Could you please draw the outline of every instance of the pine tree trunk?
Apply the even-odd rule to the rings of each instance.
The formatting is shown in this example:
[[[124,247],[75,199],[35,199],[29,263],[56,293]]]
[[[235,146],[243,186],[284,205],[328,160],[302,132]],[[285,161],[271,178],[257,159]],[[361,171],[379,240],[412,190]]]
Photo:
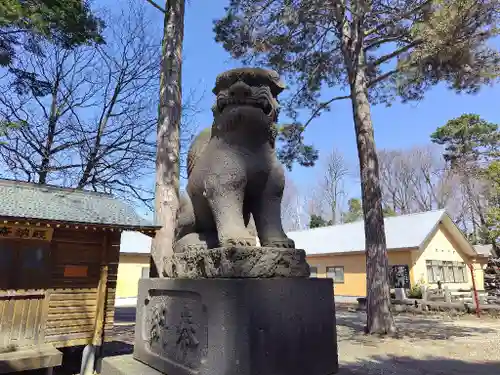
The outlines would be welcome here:
[[[358,68],[356,72],[351,75],[351,96],[360,168],[364,220],[366,255],[367,283],[367,321],[366,332],[372,334],[389,334],[396,331],[394,320],[390,309],[391,304],[390,297],[387,249],[382,207],[382,196],[379,177],[378,157],[376,151],[370,107],[368,98],[366,77],[363,68]]]
[[[152,243],[150,277],[162,276],[164,258],[173,252],[174,229],[176,224],[177,212],[179,205],[179,157],[180,139],[179,132],[181,117],[182,96],[181,85],[182,50],[184,31],[184,22],[185,0],[167,0],[162,47],[162,58],[160,76],[160,94],[159,113],[157,133],[156,182],[155,191],[155,218],[156,224],[162,225],[162,229],[158,231]]]

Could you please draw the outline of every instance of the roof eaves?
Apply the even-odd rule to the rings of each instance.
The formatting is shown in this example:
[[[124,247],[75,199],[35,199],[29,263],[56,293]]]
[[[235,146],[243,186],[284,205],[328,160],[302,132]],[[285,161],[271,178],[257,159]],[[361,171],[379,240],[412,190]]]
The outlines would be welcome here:
[[[346,251],[337,252],[323,253],[306,253],[307,257],[320,257],[327,256],[344,255],[359,254],[363,254],[367,251],[363,250],[350,250]],[[394,248],[388,248],[387,251],[395,252],[413,250],[418,250],[419,248],[420,247],[410,246],[406,246],[408,247]]]
[[[334,252],[324,253],[306,253],[306,256],[309,257],[313,257],[315,258],[320,257],[324,257],[340,255],[351,255],[362,254],[366,252],[363,250],[353,250],[351,251]]]
[[[427,244],[437,231],[439,227],[439,225],[443,219],[443,217],[448,216],[445,210],[440,210],[441,214],[434,224],[432,228],[429,232],[424,238],[418,247],[420,251],[424,250]]]
[[[2,216],[1,216],[0,221],[18,222],[22,225],[22,222],[38,222],[46,224],[59,224],[63,225],[65,224],[74,225],[91,226],[111,228],[115,228],[119,229],[136,231],[141,229],[146,230],[158,230],[162,228],[162,226],[153,224],[136,224],[132,225],[128,224],[108,223],[104,223],[84,221],[59,220],[53,219],[30,217]]]
[[[464,246],[466,254],[473,257],[477,257],[478,256],[478,252],[474,249],[473,245],[469,242],[461,230],[456,225],[448,214],[446,214],[441,220],[445,228],[454,232],[459,236],[459,240]]]
[[[149,252],[126,252],[120,251],[120,256],[129,257],[136,257],[149,256],[152,254]]]

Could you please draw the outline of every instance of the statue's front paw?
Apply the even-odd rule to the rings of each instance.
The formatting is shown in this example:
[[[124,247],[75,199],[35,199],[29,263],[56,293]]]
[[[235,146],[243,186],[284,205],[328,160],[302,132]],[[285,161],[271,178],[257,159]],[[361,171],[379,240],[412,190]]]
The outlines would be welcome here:
[[[255,247],[257,244],[256,239],[257,238],[246,235],[247,236],[234,236],[223,238],[220,241],[220,246],[223,247],[244,246],[248,246]]]
[[[282,238],[284,239],[279,238],[281,239],[270,239],[262,242],[261,245],[263,247],[269,247],[288,248],[295,248],[295,243],[292,239],[288,238]]]

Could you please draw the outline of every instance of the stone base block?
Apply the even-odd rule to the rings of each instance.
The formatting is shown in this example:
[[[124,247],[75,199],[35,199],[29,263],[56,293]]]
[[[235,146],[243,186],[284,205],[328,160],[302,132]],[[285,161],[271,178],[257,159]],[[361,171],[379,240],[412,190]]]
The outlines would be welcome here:
[[[226,247],[206,250],[193,250],[175,254],[165,259],[164,273],[165,277],[194,279],[205,278],[263,278],[286,277],[309,277],[310,273],[309,267],[306,261],[306,255],[304,250],[298,249],[259,247]]]
[[[112,357],[104,358],[102,362],[102,366],[101,375],[163,375],[162,373],[147,365],[134,359],[132,355],[121,355]]]
[[[338,365],[332,279],[277,278],[273,279],[206,279],[200,280],[178,279],[140,279],[135,339],[134,358],[165,374],[174,375],[327,375],[337,373]]]

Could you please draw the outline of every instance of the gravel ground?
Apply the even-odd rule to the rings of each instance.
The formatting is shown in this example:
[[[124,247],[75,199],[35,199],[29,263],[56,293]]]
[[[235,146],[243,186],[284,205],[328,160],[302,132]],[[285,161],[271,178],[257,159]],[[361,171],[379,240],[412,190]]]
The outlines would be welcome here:
[[[366,314],[346,311],[337,311],[337,328],[339,353],[340,375],[500,375],[500,320],[483,317],[479,319],[473,316],[467,316],[460,318],[453,318],[442,316],[399,315],[395,317],[399,331],[399,338],[383,338],[363,335]],[[116,339],[113,347],[108,347],[108,353],[115,351],[126,352],[132,349],[130,345],[133,341],[133,317],[124,310],[116,315],[123,321],[115,327]]]
[[[500,320],[470,317],[458,319],[439,317],[400,315],[396,317],[400,338],[381,338],[362,335],[365,318],[363,313],[342,312],[337,312],[337,322],[340,370],[339,374],[346,375],[398,375],[500,375]]]
[[[363,335],[362,331],[365,321],[364,313],[337,311],[337,320],[340,375],[500,375],[500,320],[484,317],[480,319],[470,316],[459,318],[452,318],[441,316],[429,316],[397,315],[396,319],[399,332],[399,338],[383,338]],[[134,333],[134,309],[125,308],[117,311],[117,322],[114,329],[115,341],[106,345],[106,355],[114,355],[131,353]],[[55,375],[68,375],[76,372],[58,368]]]

